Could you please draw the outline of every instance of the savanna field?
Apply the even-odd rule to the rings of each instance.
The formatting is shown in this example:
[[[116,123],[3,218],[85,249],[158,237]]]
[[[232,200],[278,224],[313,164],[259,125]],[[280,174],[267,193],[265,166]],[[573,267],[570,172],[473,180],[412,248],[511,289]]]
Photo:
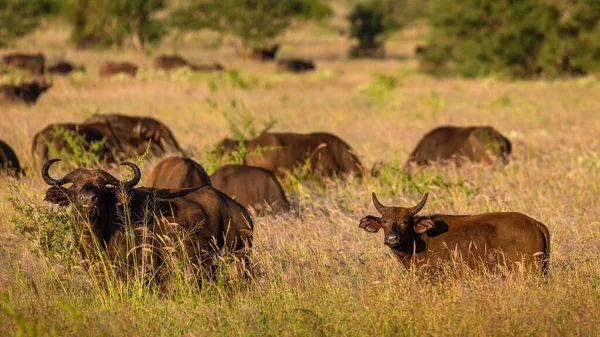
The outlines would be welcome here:
[[[48,61],[61,56],[85,65],[88,72],[53,78],[53,86],[32,106],[15,103],[1,105],[0,137],[14,148],[28,175],[17,180],[0,176],[0,335],[41,336],[555,336],[596,336],[600,334],[600,167],[600,79],[595,76],[549,81],[505,81],[497,79],[440,79],[420,74],[412,52],[423,37],[421,29],[407,29],[392,36],[386,46],[386,60],[347,60],[348,39],[334,31],[311,24],[283,35],[280,57],[303,57],[315,60],[317,71],[301,74],[279,73],[273,64],[240,59],[231,44],[215,45],[215,36],[206,33],[166,39],[150,56],[138,54],[132,47],[119,50],[77,50],[67,46],[68,28],[48,23],[34,34],[19,41],[15,50],[45,53]],[[254,280],[206,284],[201,290],[184,284],[165,294],[134,284],[98,281],[77,265],[78,253],[70,249],[68,236],[50,233],[58,242],[50,252],[38,238],[61,228],[57,208],[43,202],[47,186],[40,177],[40,164],[30,154],[32,135],[50,123],[79,122],[96,112],[151,116],[167,124],[185,151],[210,171],[216,168],[206,153],[216,142],[232,134],[232,125],[249,135],[274,120],[273,132],[332,132],[348,142],[368,170],[378,161],[389,163],[380,176],[339,180],[299,180],[292,175],[282,182],[294,211],[274,217],[254,218]],[[357,227],[362,216],[377,214],[370,197],[374,190],[385,205],[412,206],[428,191],[429,199],[421,213],[471,214],[500,211],[522,212],[544,223],[551,232],[551,261],[547,279],[525,272],[494,274],[463,272],[436,279],[410,273],[393,258],[380,233],[370,234]],[[399,169],[423,134],[437,126],[446,125],[491,125],[509,138],[514,148],[510,164],[504,168],[471,164],[460,167],[430,167],[409,178]],[[219,61],[229,70],[221,73],[198,74],[183,70],[167,74],[151,70],[153,56],[174,51],[197,63]],[[135,62],[142,68],[136,77],[99,78],[97,65],[109,59]],[[162,157],[139,159],[143,179]],[[113,167],[108,170],[123,179],[130,171]],[[51,174],[58,176],[74,166],[64,166]]]

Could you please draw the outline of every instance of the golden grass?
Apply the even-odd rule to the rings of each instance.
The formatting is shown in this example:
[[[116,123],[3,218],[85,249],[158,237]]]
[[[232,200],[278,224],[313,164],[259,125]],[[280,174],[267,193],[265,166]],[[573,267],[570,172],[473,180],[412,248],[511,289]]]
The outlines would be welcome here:
[[[325,187],[308,182],[289,192],[296,212],[292,214],[255,220],[255,283],[240,287],[212,287],[167,295],[156,295],[133,288],[112,297],[96,289],[86,273],[62,260],[46,259],[32,253],[29,242],[18,235],[10,218],[26,220],[9,205],[8,178],[1,178],[0,215],[0,334],[96,336],[100,335],[269,336],[361,335],[562,336],[600,334],[600,213],[597,197],[600,193],[600,82],[595,78],[549,82],[503,82],[495,80],[436,79],[414,73],[416,63],[409,54],[416,41],[397,35],[386,48],[394,55],[408,55],[408,59],[346,60],[347,41],[334,33],[309,27],[285,36],[283,54],[315,58],[319,71],[335,71],[331,74],[288,75],[275,72],[275,66],[237,59],[231,47],[208,49],[202,36],[187,36],[178,44],[165,42],[158,52],[178,51],[195,62],[217,60],[259,80],[256,88],[245,90],[222,86],[211,92],[207,83],[210,77],[100,80],[96,67],[105,59],[132,60],[148,69],[152,60],[129,49],[122,51],[77,51],[63,46],[68,33],[62,27],[46,29],[20,42],[19,50],[44,50],[49,58],[64,55],[88,68],[88,74],[78,79],[54,78],[54,86],[32,107],[16,104],[1,106],[0,135],[16,150],[29,175],[17,182],[18,199],[41,206],[46,187],[30,154],[31,140],[36,131],[53,122],[79,121],[95,111],[154,116],[168,124],[182,146],[196,158],[229,132],[223,112],[251,114],[259,123],[272,116],[278,121],[274,131],[331,131],[349,142],[367,167],[380,160],[403,162],[424,132],[443,124],[467,125],[490,124],[512,139],[514,152],[511,163],[504,169],[477,166],[433,168],[428,171],[443,177],[449,186],[422,186],[408,193],[399,179],[385,184],[376,178],[325,183]],[[359,218],[376,212],[369,196],[373,190],[388,205],[413,205],[427,189],[431,195],[422,213],[442,212],[455,214],[507,211],[523,212],[547,224],[552,236],[550,275],[546,283],[525,273],[501,276],[474,275],[431,282],[408,272],[391,257],[380,236],[358,229]],[[376,72],[397,76],[399,84],[388,97],[374,101],[358,90]],[[161,159],[152,157],[142,167],[143,176]]]

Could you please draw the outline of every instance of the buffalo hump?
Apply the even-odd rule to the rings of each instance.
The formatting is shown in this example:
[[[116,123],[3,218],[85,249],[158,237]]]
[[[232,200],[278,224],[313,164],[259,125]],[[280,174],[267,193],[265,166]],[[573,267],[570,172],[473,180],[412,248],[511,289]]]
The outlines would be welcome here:
[[[147,186],[158,189],[173,189],[190,188],[207,186],[211,186],[211,182],[210,178],[202,166],[190,158],[176,157],[167,157],[156,165],[151,172],[147,181]]]

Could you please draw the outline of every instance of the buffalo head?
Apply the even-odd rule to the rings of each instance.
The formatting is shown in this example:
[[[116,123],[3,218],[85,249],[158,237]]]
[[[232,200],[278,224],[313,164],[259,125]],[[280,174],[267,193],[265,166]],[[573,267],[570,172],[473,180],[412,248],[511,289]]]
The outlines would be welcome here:
[[[59,179],[55,179],[50,176],[48,171],[51,165],[56,162],[60,161],[60,159],[52,159],[45,163],[42,168],[42,177],[47,184],[52,186],[47,192],[44,200],[63,206],[73,204],[79,212],[89,215],[97,214],[106,207],[112,200],[120,201],[120,190],[128,190],[134,187],[139,181],[141,176],[139,168],[133,163],[127,162],[120,164],[129,167],[134,171],[134,176],[130,181],[122,182],[104,170],[96,169],[87,169],[79,168],[71,172]],[[62,186],[70,183],[72,184],[68,189]]]
[[[423,233],[430,229],[433,229],[434,225],[432,221],[426,218],[415,218],[415,216],[424,206],[427,200],[428,194],[426,193],[418,204],[410,208],[398,207],[388,207],[381,204],[373,192],[372,197],[374,205],[378,211],[382,214],[382,217],[376,217],[369,215],[361,219],[359,226],[369,232],[375,233],[382,229],[384,230],[384,244],[393,249],[400,248],[405,240],[412,240],[414,233]]]

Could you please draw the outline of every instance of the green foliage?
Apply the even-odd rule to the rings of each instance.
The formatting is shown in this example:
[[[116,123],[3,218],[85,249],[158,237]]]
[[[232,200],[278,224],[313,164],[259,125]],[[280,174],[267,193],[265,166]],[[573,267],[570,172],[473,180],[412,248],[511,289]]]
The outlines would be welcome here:
[[[359,87],[360,92],[370,97],[374,101],[380,101],[388,97],[393,92],[396,87],[397,83],[397,79],[393,76],[377,73],[371,75],[372,81]]]
[[[5,46],[15,39],[19,38],[31,32],[38,27],[40,21],[40,17],[46,12],[48,3],[44,1],[3,0],[0,0],[0,47]]]
[[[9,187],[10,193],[9,201],[13,209],[20,217],[12,217],[8,220],[14,225],[16,230],[33,244],[34,251],[47,257],[68,258],[75,252],[71,215],[65,208],[59,208],[56,212],[50,211],[47,207],[39,205],[33,205],[22,201],[19,197],[17,187],[14,183],[10,183]]]
[[[289,0],[285,1],[275,0],[217,0],[201,1],[196,0],[174,11],[171,16],[171,22],[174,27],[184,30],[190,30],[211,29],[223,33],[230,34],[239,38],[245,48],[258,48],[270,46],[273,40],[287,29],[292,23],[292,19],[307,19],[314,18],[319,19],[331,15],[330,8],[319,0]]]
[[[63,158],[68,157],[72,163],[78,166],[86,166],[92,164],[99,163],[102,159],[102,153],[105,149],[104,144],[106,140],[87,142],[83,135],[78,135],[69,130],[59,126],[54,126],[52,133],[53,137],[62,139],[66,142],[67,146],[66,148],[56,149],[51,142],[47,142],[50,157],[55,158]]]
[[[211,77],[208,83],[209,88],[211,91],[215,91],[219,89],[252,89],[258,87],[259,81],[256,76],[244,73],[237,69],[229,69],[220,72],[213,77]]]
[[[424,71],[438,75],[458,75],[468,77],[495,75],[514,78],[554,77],[565,74],[579,74],[600,69],[600,2],[592,0],[580,0],[569,2],[554,0],[545,1],[535,0],[512,1],[508,0],[449,0],[431,0],[428,18],[430,29],[426,51],[422,54],[421,67]]]
[[[112,45],[121,46],[127,37],[131,37],[133,44],[138,50],[142,50],[152,44],[158,42],[166,32],[164,25],[153,16],[155,12],[164,8],[164,0],[69,0],[65,9],[69,21],[73,27],[71,38],[74,42],[82,46],[93,45],[103,47]]]
[[[350,36],[358,40],[358,45],[351,48],[349,56],[353,57],[374,56],[383,56],[383,42],[387,34],[401,27],[401,23],[398,19],[397,14],[403,4],[400,2],[392,0],[372,0],[356,4],[352,11],[347,18],[350,25]]]
[[[422,194],[431,190],[432,188],[446,190],[454,188],[464,189],[466,194],[472,194],[476,193],[476,189],[470,188],[460,181],[447,181],[441,174],[424,169],[414,174],[409,174],[399,160],[395,159],[391,161],[383,163],[378,167],[376,172],[374,172],[381,185],[381,190],[383,194],[395,196],[398,192],[417,194]]]

